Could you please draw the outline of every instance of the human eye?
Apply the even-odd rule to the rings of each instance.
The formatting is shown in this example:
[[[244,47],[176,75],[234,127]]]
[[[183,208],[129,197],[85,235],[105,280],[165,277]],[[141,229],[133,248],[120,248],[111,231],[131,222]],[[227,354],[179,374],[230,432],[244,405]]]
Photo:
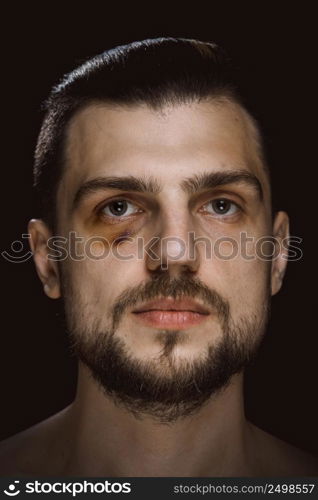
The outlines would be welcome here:
[[[128,217],[137,213],[143,212],[140,208],[133,203],[125,199],[115,199],[103,205],[98,211],[100,215],[105,217],[114,219],[122,217]]]
[[[241,210],[241,208],[238,204],[231,200],[226,198],[220,198],[216,199],[213,199],[204,204],[200,211],[213,216],[219,217],[226,216],[224,217],[234,216],[238,214]]]

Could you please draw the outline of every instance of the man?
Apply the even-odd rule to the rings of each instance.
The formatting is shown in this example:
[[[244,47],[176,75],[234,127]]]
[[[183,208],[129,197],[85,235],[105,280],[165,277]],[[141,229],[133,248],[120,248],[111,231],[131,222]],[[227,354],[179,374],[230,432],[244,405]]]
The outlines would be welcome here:
[[[245,419],[242,390],[244,367],[256,352],[266,329],[270,298],[280,290],[287,263],[288,215],[284,212],[272,213],[269,173],[257,124],[240,100],[225,55],[213,44],[181,39],[157,39],[138,42],[105,52],[68,74],[50,95],[35,155],[35,183],[42,205],[43,217],[28,224],[35,264],[46,294],[53,299],[63,297],[68,328],[73,348],[79,359],[78,391],[74,402],[67,409],[2,444],[2,473],[77,476],[236,476],[313,475],[318,471],[314,459],[258,429]]]

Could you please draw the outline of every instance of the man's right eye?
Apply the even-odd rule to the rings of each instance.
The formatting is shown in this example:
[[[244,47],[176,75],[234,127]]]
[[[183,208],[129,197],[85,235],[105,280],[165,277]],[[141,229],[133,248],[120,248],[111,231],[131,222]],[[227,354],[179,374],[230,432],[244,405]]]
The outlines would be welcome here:
[[[100,211],[101,214],[110,217],[114,217],[129,216],[141,211],[138,207],[132,203],[126,200],[122,199],[118,199],[110,202],[105,205]]]

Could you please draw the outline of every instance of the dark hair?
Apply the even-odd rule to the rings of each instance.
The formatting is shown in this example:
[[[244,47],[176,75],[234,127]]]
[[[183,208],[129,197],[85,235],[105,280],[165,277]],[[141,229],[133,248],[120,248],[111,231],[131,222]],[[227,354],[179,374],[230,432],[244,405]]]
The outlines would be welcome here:
[[[145,103],[154,108],[158,108],[169,103],[179,103],[198,100],[211,96],[224,96],[241,103],[234,82],[231,65],[223,50],[213,43],[188,39],[156,38],[132,43],[106,51],[92,58],[65,76],[59,84],[53,88],[44,106],[46,113],[39,136],[35,153],[34,182],[43,219],[53,228],[55,227],[56,207],[56,195],[63,168],[66,128],[72,116],[91,101],[106,101],[118,104],[134,104]]]

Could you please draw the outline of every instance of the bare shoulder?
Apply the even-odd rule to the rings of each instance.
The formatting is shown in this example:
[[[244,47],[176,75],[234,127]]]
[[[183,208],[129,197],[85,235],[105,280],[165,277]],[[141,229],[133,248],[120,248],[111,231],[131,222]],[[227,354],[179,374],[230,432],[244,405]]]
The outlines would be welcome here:
[[[281,440],[251,424],[251,431],[253,442],[253,455],[254,466],[257,470],[257,474],[263,476],[318,476],[318,458],[300,449]]]
[[[64,461],[62,440],[61,439],[67,418],[68,408],[60,412],[32,427],[5,440],[0,443],[0,474],[8,476],[15,475],[26,476],[40,474],[51,475],[58,474],[61,465]]]

